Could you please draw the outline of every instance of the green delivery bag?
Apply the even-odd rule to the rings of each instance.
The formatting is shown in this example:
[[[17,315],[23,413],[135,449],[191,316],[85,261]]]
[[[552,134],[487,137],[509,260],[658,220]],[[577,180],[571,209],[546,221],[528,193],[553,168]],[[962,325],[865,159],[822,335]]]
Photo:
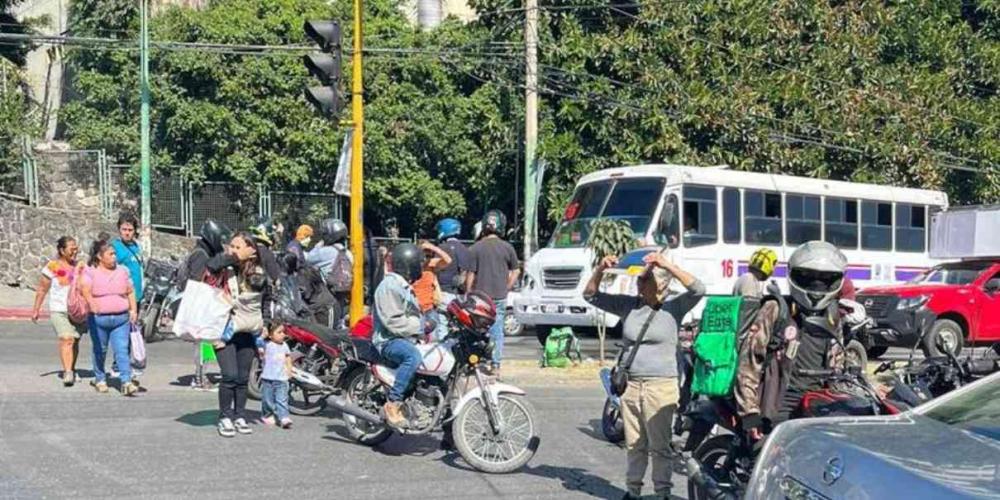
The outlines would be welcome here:
[[[579,342],[573,331],[570,327],[559,327],[553,328],[545,342],[541,360],[543,367],[553,367],[562,368],[570,365],[575,354],[577,362],[581,357]]]
[[[694,368],[691,389],[692,393],[713,397],[725,397],[732,393],[738,362],[738,338],[740,327],[740,316],[742,297],[721,296],[708,298],[702,317],[700,329],[692,347],[694,356]]]

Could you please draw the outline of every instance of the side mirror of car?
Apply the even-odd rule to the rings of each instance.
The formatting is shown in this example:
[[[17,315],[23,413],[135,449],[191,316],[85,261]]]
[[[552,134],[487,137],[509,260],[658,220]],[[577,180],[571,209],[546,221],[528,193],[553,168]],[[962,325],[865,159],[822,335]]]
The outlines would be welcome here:
[[[987,294],[994,295],[1000,292],[1000,278],[992,278],[985,284],[984,289]]]

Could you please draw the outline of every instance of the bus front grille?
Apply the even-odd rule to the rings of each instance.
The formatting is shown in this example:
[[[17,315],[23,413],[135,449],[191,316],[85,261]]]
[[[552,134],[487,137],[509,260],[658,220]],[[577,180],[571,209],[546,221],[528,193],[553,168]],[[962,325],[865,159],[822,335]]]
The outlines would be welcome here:
[[[544,287],[548,289],[559,290],[573,290],[578,286],[582,272],[582,268],[577,267],[575,268],[549,268],[543,270],[543,279]]]

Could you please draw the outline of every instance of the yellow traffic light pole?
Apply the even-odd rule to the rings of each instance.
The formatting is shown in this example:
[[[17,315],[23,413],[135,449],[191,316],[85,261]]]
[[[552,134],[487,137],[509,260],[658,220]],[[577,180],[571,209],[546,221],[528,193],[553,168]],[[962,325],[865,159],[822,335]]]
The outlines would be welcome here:
[[[363,141],[364,119],[363,115],[362,52],[362,0],[354,0],[354,15],[352,73],[352,104],[353,130],[351,152],[351,194],[349,231],[350,229],[350,247],[354,257],[353,282],[350,299],[350,322],[352,326],[360,320],[364,311],[364,278],[363,274],[364,264],[363,233]]]

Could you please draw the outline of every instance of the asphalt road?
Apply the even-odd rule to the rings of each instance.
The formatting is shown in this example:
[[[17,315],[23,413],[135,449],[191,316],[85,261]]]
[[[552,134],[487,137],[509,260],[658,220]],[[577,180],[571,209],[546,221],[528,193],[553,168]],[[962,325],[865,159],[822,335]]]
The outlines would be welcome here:
[[[439,436],[394,438],[374,450],[347,440],[334,414],[296,418],[294,430],[282,430],[255,425],[253,435],[224,439],[215,434],[216,394],[188,389],[194,351],[190,345],[175,341],[148,345],[150,367],[141,379],[147,390],[135,398],[97,393],[85,382],[64,389],[59,381],[55,337],[48,325],[0,321],[0,498],[352,498],[618,498],[623,494],[624,452],[599,438],[598,424],[604,395],[598,386],[524,387],[538,412],[541,442],[538,453],[523,471],[507,475],[487,475],[470,470],[458,455],[439,451]],[[84,339],[79,367],[85,376],[90,376],[90,339]],[[677,474],[675,494],[684,497],[685,481]],[[530,355],[537,344],[512,348]],[[249,409],[258,410],[258,403],[251,401]]]

